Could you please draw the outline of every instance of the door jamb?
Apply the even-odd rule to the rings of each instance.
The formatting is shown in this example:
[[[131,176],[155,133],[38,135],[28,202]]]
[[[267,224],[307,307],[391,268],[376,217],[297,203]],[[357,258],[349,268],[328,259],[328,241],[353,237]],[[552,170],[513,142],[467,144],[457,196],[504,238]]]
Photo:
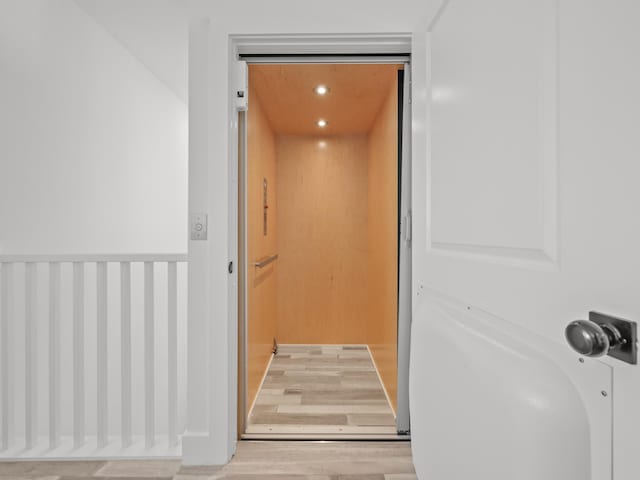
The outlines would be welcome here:
[[[229,259],[240,267],[246,262],[246,251],[239,252],[239,206],[239,189],[245,190],[239,183],[244,180],[239,175],[239,136],[240,132],[239,112],[236,106],[237,85],[240,79],[236,78],[238,70],[236,64],[242,54],[298,55],[333,54],[337,55],[406,54],[412,55],[412,33],[399,33],[398,34],[286,35],[230,35],[228,64],[229,80],[229,110],[228,114],[229,136],[229,184],[233,190],[229,192]],[[230,332],[236,332],[235,339],[238,348],[229,364],[230,378],[238,380],[239,384],[228,394],[236,399],[236,431],[233,437],[240,438],[242,428],[246,420],[246,401],[239,402],[238,393],[246,394],[246,308],[229,308],[228,326]],[[228,297],[229,304],[238,307],[238,301],[246,302],[246,298],[239,296],[246,287],[240,287],[240,282],[246,282],[239,267],[229,280]],[[405,128],[405,131],[411,131],[410,145],[413,139],[413,130]],[[409,155],[409,169],[413,163],[413,156]],[[414,64],[410,60],[409,69]],[[238,341],[241,335],[242,344]]]

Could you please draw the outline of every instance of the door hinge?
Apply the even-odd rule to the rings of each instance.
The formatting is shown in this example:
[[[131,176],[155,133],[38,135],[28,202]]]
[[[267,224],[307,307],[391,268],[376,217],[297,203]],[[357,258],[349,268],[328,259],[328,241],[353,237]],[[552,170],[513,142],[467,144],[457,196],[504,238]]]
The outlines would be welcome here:
[[[236,64],[234,84],[235,98],[235,106],[237,111],[246,111],[248,108],[248,69],[247,62],[243,61],[237,61]]]

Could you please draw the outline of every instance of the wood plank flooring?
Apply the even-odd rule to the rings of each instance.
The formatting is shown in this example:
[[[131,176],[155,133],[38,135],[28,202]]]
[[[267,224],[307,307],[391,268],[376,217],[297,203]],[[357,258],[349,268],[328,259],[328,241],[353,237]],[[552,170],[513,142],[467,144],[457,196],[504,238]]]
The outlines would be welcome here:
[[[395,419],[367,347],[360,345],[280,345],[278,352],[272,361],[247,423],[246,433],[278,436],[295,435],[309,436],[320,435],[380,436],[396,434]]]
[[[409,442],[282,442],[278,441],[260,442],[241,441],[238,445],[235,457],[227,465],[220,467],[182,467],[179,460],[154,460],[94,461],[0,462],[0,480],[116,480],[284,480],[416,480]]]

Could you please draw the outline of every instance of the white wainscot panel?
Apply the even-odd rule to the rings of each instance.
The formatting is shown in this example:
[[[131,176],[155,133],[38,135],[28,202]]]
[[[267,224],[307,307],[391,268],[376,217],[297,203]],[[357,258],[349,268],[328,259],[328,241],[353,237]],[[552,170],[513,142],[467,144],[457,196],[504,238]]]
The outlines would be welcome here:
[[[491,0],[487,3],[468,0],[454,0],[449,3],[431,28],[429,42],[431,90],[428,220],[428,247],[432,252],[461,256],[473,256],[515,263],[539,263],[554,266],[556,259],[556,149],[556,87],[557,81],[556,2],[552,0]]]

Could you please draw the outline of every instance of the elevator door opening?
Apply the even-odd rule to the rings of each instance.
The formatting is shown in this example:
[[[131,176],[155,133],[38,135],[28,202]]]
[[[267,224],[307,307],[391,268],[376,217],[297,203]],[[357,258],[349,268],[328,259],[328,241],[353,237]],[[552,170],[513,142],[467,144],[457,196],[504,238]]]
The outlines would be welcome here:
[[[406,68],[405,63],[351,64],[249,64],[248,110],[240,116],[241,227],[240,238],[242,288],[241,357],[239,400],[243,438],[396,438],[405,417],[406,382],[400,381],[407,373],[399,360],[408,344],[399,341],[399,297],[402,293],[401,251],[404,240],[400,226],[405,217],[402,203],[403,174],[402,170],[403,118],[408,106],[403,94]]]

